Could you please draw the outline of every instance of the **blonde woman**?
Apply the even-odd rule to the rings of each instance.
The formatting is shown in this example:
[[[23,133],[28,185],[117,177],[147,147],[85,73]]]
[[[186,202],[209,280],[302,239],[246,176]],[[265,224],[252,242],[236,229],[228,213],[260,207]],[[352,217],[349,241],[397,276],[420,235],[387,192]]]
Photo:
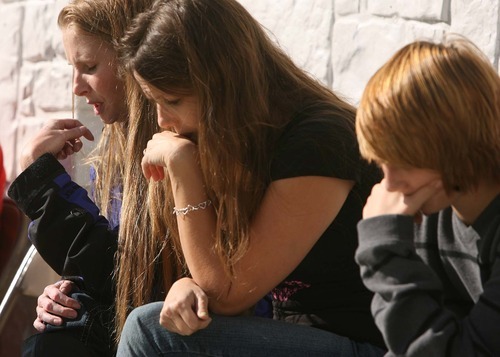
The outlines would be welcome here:
[[[61,10],[58,20],[67,59],[74,69],[73,88],[74,94],[84,98],[105,125],[100,140],[90,158],[92,178],[91,201],[83,189],[74,183],[57,160],[79,151],[83,145],[81,137],[92,140],[94,136],[78,120],[68,119],[50,121],[27,145],[20,160],[25,171],[13,182],[9,194],[33,221],[30,227],[30,238],[43,258],[60,274],[74,276],[73,283],[67,280],[48,286],[38,300],[37,315],[34,325],[40,332],[61,329],[57,332],[34,335],[25,346],[25,355],[58,355],[68,345],[73,354],[87,355],[91,353],[103,356],[113,354],[114,310],[115,291],[113,282],[114,258],[117,248],[118,229],[136,241],[151,241],[153,228],[159,237],[157,251],[142,256],[144,260],[135,263],[130,273],[132,277],[129,289],[137,289],[122,302],[126,305],[138,305],[163,297],[166,289],[161,270],[154,268],[163,260],[158,255],[165,243],[162,234],[163,220],[155,220],[148,212],[148,191],[153,200],[162,201],[163,186],[151,184],[149,190],[140,168],[142,151],[151,135],[158,131],[155,109],[142,94],[132,77],[120,73],[116,50],[116,43],[133,17],[150,5],[151,1],[87,0],[73,0]],[[120,213],[124,219],[118,228]]]

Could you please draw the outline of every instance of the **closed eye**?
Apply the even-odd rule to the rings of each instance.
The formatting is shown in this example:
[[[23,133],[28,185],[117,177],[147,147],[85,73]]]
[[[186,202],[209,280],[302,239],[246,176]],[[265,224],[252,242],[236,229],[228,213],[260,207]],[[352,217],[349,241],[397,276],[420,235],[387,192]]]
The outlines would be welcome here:
[[[180,98],[175,99],[173,100],[169,100],[165,98],[162,98],[162,103],[166,105],[173,106],[179,104],[180,100]]]

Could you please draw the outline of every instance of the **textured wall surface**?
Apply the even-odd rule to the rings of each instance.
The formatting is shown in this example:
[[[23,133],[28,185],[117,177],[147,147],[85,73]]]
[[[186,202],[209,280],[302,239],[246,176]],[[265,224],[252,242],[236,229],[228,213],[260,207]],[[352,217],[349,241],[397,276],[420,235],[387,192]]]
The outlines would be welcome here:
[[[356,104],[368,79],[393,52],[411,41],[424,38],[439,39],[448,32],[459,33],[471,38],[487,55],[498,69],[499,43],[499,0],[272,0],[239,0],[267,29],[300,66]],[[0,0],[0,117],[0,143],[3,147],[8,178],[12,180],[19,172],[17,157],[26,140],[49,118],[64,118],[72,116],[71,70],[64,57],[60,35],[56,22],[58,12],[67,0]],[[95,133],[99,133],[99,122],[86,107],[85,103],[77,100],[76,117],[89,124]],[[75,172],[84,182],[86,175]]]

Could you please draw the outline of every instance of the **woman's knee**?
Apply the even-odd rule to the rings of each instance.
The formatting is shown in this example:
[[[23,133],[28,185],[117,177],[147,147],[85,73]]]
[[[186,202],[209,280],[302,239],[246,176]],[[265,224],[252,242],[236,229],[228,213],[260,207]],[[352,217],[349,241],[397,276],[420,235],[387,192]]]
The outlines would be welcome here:
[[[129,315],[126,320],[122,333],[122,338],[128,336],[136,336],[148,332],[153,325],[157,325],[159,322],[159,316],[163,303],[161,302],[157,302],[148,304],[135,308]]]

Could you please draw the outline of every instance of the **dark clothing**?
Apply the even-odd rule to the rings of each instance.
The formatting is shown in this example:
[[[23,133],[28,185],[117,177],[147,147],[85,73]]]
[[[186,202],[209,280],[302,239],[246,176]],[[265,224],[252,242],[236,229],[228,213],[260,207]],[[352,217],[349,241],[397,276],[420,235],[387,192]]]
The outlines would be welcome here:
[[[81,357],[111,357],[115,355],[114,336],[112,332],[113,310],[96,302],[89,296],[82,292],[71,293],[71,297],[79,301],[82,307],[78,312],[78,316],[74,319],[68,320],[61,326],[55,326],[47,325],[46,332],[35,334],[26,339],[23,344],[23,357],[49,356],[52,357],[64,356]]]
[[[290,122],[279,141],[271,169],[272,180],[303,176],[322,176],[354,181],[356,183],[337,216],[304,259],[286,279],[273,290],[274,318],[321,328],[358,341],[369,342],[384,348],[382,338],[374,323],[370,310],[370,304],[373,294],[362,285],[358,267],[354,260],[354,256],[357,245],[356,223],[361,219],[362,209],[373,185],[381,180],[380,170],[361,159],[352,123],[341,117],[334,117],[329,119],[312,119],[302,115]]]
[[[114,256],[117,249],[117,228],[111,230],[107,220],[99,214],[99,210],[89,198],[85,190],[73,182],[60,163],[50,154],[44,154],[17,177],[9,189],[9,195],[32,221],[29,227],[29,238],[45,261],[60,275],[69,275],[83,278],[83,282],[70,296],[81,302],[82,307],[78,312],[78,318],[65,321],[62,327],[47,326],[47,332],[32,336],[26,340],[23,349],[23,356],[52,356],[65,355],[76,348],[81,356],[114,356],[113,316],[114,290],[112,278],[114,263]]]
[[[112,280],[112,274],[114,267],[114,256],[117,249],[117,229],[110,231],[107,219],[99,214],[99,210],[87,195],[87,191],[73,182],[60,163],[50,154],[45,154],[38,159],[17,177],[9,189],[9,195],[32,221],[28,231],[29,238],[45,261],[60,275],[82,276],[84,280],[86,292],[97,300],[105,304],[111,305],[114,300],[114,290]]]
[[[362,268],[363,279],[368,288],[376,293],[372,307],[377,325],[382,331],[390,351],[387,356],[438,357],[473,356],[500,356],[500,236],[500,194],[490,204],[471,226],[467,226],[448,208],[424,218],[422,224],[414,225],[413,217],[400,215],[386,215],[363,220],[358,225],[360,243],[356,258]]]
[[[47,356],[48,357],[65,357],[69,356],[74,357],[95,357],[108,356],[105,354],[96,354],[92,353],[88,346],[82,341],[79,334],[75,334],[72,330],[61,330],[56,333],[47,332],[35,334],[29,337],[23,342],[22,353],[23,357]]]

